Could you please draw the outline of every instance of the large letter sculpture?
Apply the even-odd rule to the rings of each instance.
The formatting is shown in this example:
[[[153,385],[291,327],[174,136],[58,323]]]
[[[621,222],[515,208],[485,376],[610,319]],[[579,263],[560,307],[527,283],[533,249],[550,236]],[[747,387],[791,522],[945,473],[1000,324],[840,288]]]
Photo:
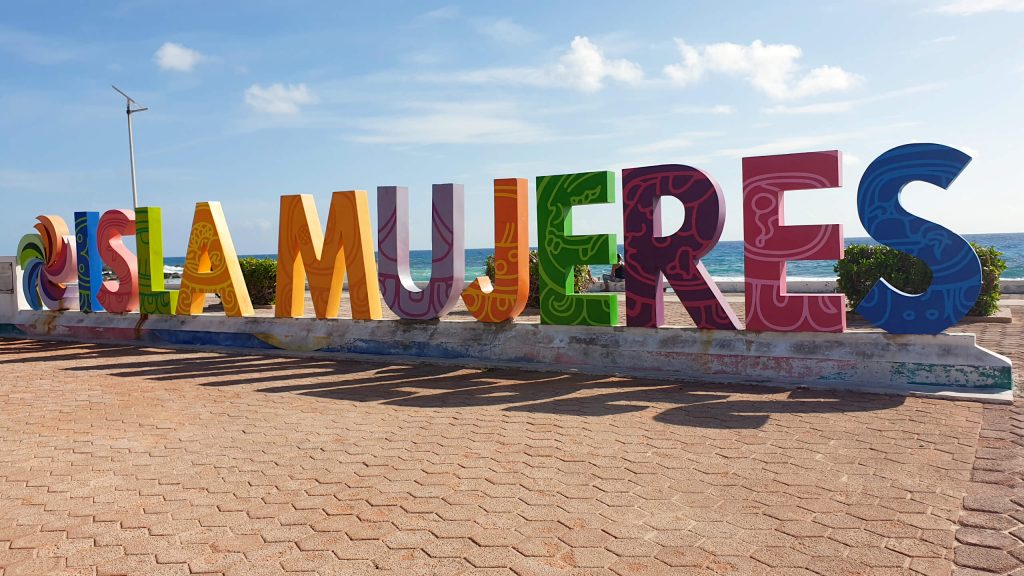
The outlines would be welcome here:
[[[29,307],[33,310],[42,310],[44,306],[40,291],[40,283],[43,279],[42,272],[45,262],[45,251],[42,240],[39,234],[26,234],[20,239],[17,251],[19,265],[23,271],[22,286],[22,291]]]
[[[53,310],[70,310],[78,300],[77,285],[67,285],[77,280],[77,254],[73,239],[64,220],[58,216],[45,215],[36,217],[39,223],[34,226],[38,233],[25,235],[19,244],[19,263],[24,272],[23,286],[26,299],[32,309],[40,310],[44,307]]]
[[[254,312],[220,202],[199,202],[196,207],[178,299],[176,313],[180,315],[200,315],[205,307],[205,293],[215,293],[220,296],[226,316],[253,316]]]
[[[325,234],[322,230],[313,197],[309,195],[288,195],[281,198],[275,317],[302,317],[305,310],[305,287],[307,276],[316,318],[335,318],[338,314],[344,278],[347,270],[352,318],[372,321],[383,317],[372,243],[367,195],[364,190],[333,193]]]
[[[582,295],[574,293],[574,267],[578,264],[613,264],[616,256],[616,243],[614,234],[572,236],[572,218],[571,209],[575,206],[614,202],[614,174],[609,171],[537,177],[537,212],[539,252],[539,290],[542,324],[611,326],[618,322],[618,300],[616,294],[590,294]]]
[[[463,186],[454,184],[440,184],[432,187],[432,275],[427,287],[421,290],[414,284],[409,267],[408,214],[408,188],[394,186],[378,187],[378,215],[379,271],[380,288],[384,299],[390,309],[401,318],[421,320],[436,319],[448,313],[458,302],[465,283]]]
[[[907,294],[895,288],[883,278],[876,283],[855,310],[873,324],[891,333],[906,334],[936,334],[955,324],[966,315],[977,299],[982,285],[982,266],[976,253],[966,240],[942,226],[909,213],[901,206],[899,198],[902,188],[910,182],[922,181],[947,189],[971,160],[970,156],[956,149],[937,144],[920,143],[901,146],[885,152],[870,164],[862,178],[858,192],[858,209],[860,220],[870,236],[881,244],[900,250],[924,261],[932,269],[932,283],[924,293],[917,295]]]
[[[841,332],[846,329],[845,295],[821,295],[789,294],[786,287],[786,262],[797,260],[821,260],[842,259],[844,251],[841,225],[814,225],[784,226],[783,192],[789,190],[802,190],[837,187],[841,185],[841,154],[837,151],[743,158],[744,208],[744,253],[746,284],[746,329],[754,331],[772,331]]]
[[[114,272],[116,280],[102,281],[98,298],[104,309],[114,313],[126,313],[138,310],[138,277],[137,260],[124,244],[122,235],[135,235],[135,215],[133,211],[115,209],[105,212],[99,221],[96,234],[96,240],[100,256],[105,264]]]
[[[494,323],[510,320],[518,316],[525,308],[529,294],[529,238],[528,215],[528,184],[526,179],[495,179],[494,184],[494,209],[495,243],[494,266],[495,278],[493,285],[488,276],[478,277],[462,294],[466,307],[477,320]]]
[[[699,329],[739,329],[739,320],[700,261],[715,245],[721,236],[725,219],[724,196],[715,182],[700,169],[679,165],[663,165],[623,170],[623,207],[626,297],[626,317],[628,326],[657,327],[664,325],[663,274]],[[684,206],[685,218],[681,227],[672,235],[662,236],[661,199],[664,195],[677,198]]]
[[[174,315],[177,304],[178,290],[164,290],[164,265],[161,211],[159,207],[136,207],[136,235],[139,282],[139,311],[144,314]]]
[[[84,313],[103,311],[103,307],[98,298],[99,289],[102,282],[102,273],[103,267],[97,247],[96,236],[100,217],[98,212],[91,211],[87,212],[75,212],[75,235],[77,254],[79,310]]]

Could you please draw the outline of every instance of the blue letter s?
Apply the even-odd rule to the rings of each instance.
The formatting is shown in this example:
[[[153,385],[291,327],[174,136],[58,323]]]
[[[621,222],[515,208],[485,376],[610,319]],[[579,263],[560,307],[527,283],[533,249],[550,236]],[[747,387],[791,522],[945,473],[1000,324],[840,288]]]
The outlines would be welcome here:
[[[907,253],[924,261],[932,269],[932,283],[924,293],[917,295],[907,294],[894,288],[884,278],[875,284],[855,310],[871,323],[891,333],[914,334],[937,334],[961,320],[974,304],[980,292],[982,281],[982,268],[976,253],[964,238],[939,225],[909,213],[900,205],[899,194],[905,185],[914,181],[924,181],[946,189],[972,159],[957,149],[937,144],[923,143],[899,146],[884,153],[871,163],[860,182],[857,201],[860,220],[871,237],[882,244]]]

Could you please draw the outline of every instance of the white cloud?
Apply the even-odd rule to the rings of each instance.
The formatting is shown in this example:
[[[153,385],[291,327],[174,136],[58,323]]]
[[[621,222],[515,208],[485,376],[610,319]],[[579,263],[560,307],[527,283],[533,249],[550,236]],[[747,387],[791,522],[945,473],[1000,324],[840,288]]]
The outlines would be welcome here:
[[[537,39],[537,34],[518,24],[508,19],[500,19],[493,21],[481,24],[477,28],[479,33],[490,38],[498,43],[512,45],[520,45],[532,42]]]
[[[687,136],[680,136],[651,142],[644,144],[623,148],[622,152],[627,155],[646,155],[678,150],[694,146],[694,138]]]
[[[957,35],[948,35],[939,37],[922,42],[922,43],[926,45],[933,44],[940,44],[953,42],[957,40]]]
[[[801,48],[788,44],[765,44],[758,39],[748,46],[732,43],[718,43],[700,47],[690,46],[680,39],[676,39],[676,44],[682,58],[682,62],[665,66],[663,71],[670,80],[682,86],[694,83],[711,74],[720,74],[744,78],[754,87],[772,98],[780,100],[800,98],[828,92],[845,91],[855,86],[862,78],[835,66],[821,66],[801,74],[798,62],[802,55]]]
[[[678,106],[673,108],[673,112],[681,114],[708,115],[713,115],[717,116],[730,115],[736,112],[735,108],[730,105],[721,104],[710,106]]]
[[[862,100],[847,100],[795,106],[783,105],[778,105],[763,109],[762,111],[769,114],[792,115],[807,115],[830,114],[849,112],[866,99]]]
[[[555,136],[544,128],[516,118],[516,111],[512,106],[500,103],[448,103],[422,105],[423,112],[399,116],[366,118],[359,121],[358,125],[364,132],[351,138],[359,142],[403,145],[525,143],[551,139]]]
[[[1024,0],[958,0],[958,1],[947,3],[937,8],[936,11],[942,13],[968,16],[982,13],[997,12],[1024,12]]]
[[[314,94],[309,90],[305,84],[287,85],[276,83],[266,87],[254,84],[245,91],[245,100],[250,106],[259,111],[271,114],[284,115],[296,115],[300,110],[300,106],[315,103],[317,100]]]
[[[777,105],[761,110],[769,114],[792,115],[805,115],[830,114],[848,112],[862,105],[925,92],[933,92],[944,86],[940,83],[933,83],[896,90],[863,98],[794,106],[790,105]]]
[[[170,42],[166,42],[154,53],[154,60],[161,69],[183,72],[189,72],[200,62],[206,58],[198,51],[186,47],[182,45]]]
[[[607,59],[593,42],[584,36],[576,36],[572,42],[569,51],[562,56],[556,70],[556,74],[564,79],[570,85],[584,91],[592,92],[601,89],[604,78],[609,78],[626,83],[633,83],[643,79],[643,72],[637,64],[625,59]]]
[[[518,67],[490,68],[460,72],[448,75],[423,77],[423,79],[434,81],[453,81],[472,84],[516,84],[547,87],[565,87],[587,92],[594,92],[600,90],[608,79],[624,83],[637,83],[643,79],[643,71],[637,64],[626,59],[610,59],[586,36],[576,36],[567,51],[561,55],[558,62],[544,67]]]
[[[448,20],[456,18],[460,15],[460,11],[458,7],[453,5],[445,6],[430,11],[422,15],[421,18],[431,20]]]
[[[716,150],[711,154],[716,157],[737,158],[775,154],[802,152],[825,149],[833,149],[837,148],[837,143],[868,138],[877,139],[879,135],[916,126],[915,122],[901,122],[888,125],[870,126],[851,131],[825,134],[797,136],[781,138],[769,143],[745,147],[727,148]]]

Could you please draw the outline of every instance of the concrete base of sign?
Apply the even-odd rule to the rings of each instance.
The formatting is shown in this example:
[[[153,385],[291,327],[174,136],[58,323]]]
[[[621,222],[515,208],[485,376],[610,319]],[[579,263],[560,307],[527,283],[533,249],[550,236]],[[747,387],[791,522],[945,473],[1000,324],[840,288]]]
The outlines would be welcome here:
[[[28,305],[21,293],[22,272],[18,265],[16,257],[6,257],[0,256],[0,319],[11,316],[19,309],[27,309]]]
[[[707,331],[680,328],[578,327],[510,323],[374,321],[259,318],[231,318],[220,316],[141,316],[137,314],[20,311],[5,319],[0,317],[0,335],[32,338],[243,350],[256,353],[284,353],[334,358],[451,364],[473,367],[503,367],[544,371],[564,371],[694,381],[719,381],[778,386],[802,386],[908,395],[921,395],[994,402],[1012,402],[1012,369],[1010,359],[976,346],[974,334],[894,335],[874,331],[837,334],[761,333],[741,331]]]

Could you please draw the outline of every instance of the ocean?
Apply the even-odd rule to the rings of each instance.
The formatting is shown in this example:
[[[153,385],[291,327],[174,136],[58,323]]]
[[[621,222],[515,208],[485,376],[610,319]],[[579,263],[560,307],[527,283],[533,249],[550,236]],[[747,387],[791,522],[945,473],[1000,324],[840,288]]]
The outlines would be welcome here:
[[[963,235],[966,239],[983,246],[994,246],[1002,252],[1008,266],[1001,278],[1005,280],[1024,280],[1024,233],[1005,233],[1001,234],[983,234]],[[741,281],[743,277],[743,241],[721,241],[703,261],[707,269],[717,281]],[[787,264],[787,277],[793,280],[812,280],[835,279],[833,267],[836,261],[798,261]],[[493,248],[474,248],[465,250],[467,283],[484,274],[486,258],[493,253]],[[411,250],[410,255],[410,265],[414,281],[429,281],[431,273],[431,250]],[[184,262],[184,257],[166,257],[165,262],[165,272],[180,272]],[[610,272],[610,266],[591,265],[592,274],[597,277]],[[846,244],[876,244],[870,238],[846,238]],[[275,258],[276,254],[258,254],[251,256]],[[623,254],[623,248],[619,244],[618,252]]]

